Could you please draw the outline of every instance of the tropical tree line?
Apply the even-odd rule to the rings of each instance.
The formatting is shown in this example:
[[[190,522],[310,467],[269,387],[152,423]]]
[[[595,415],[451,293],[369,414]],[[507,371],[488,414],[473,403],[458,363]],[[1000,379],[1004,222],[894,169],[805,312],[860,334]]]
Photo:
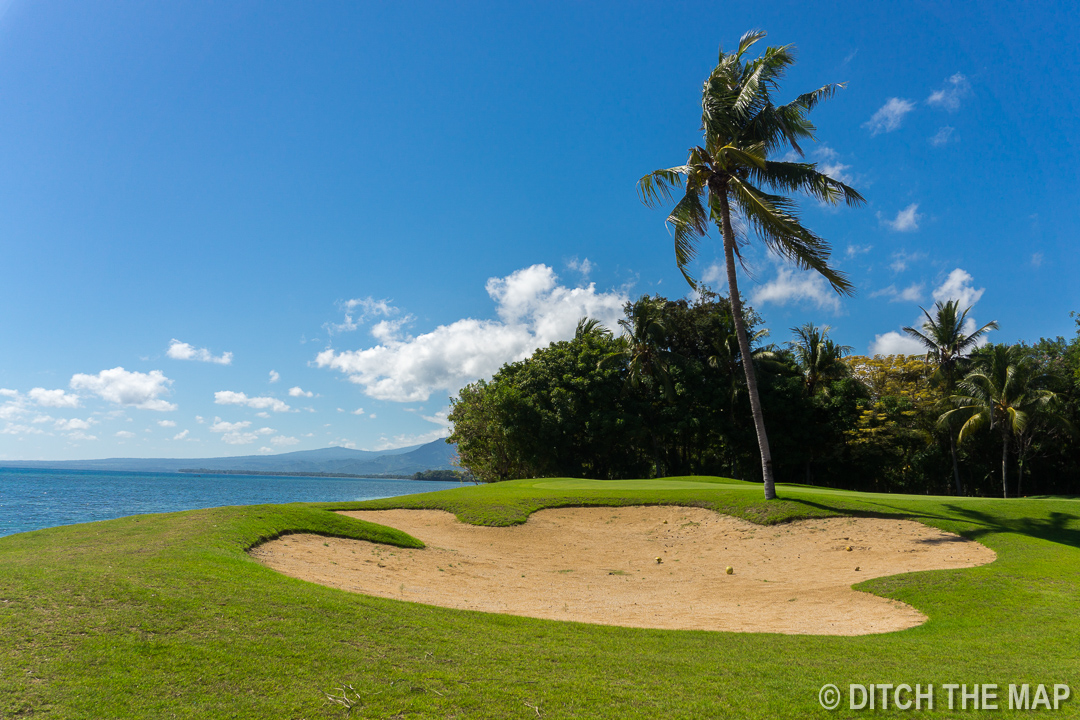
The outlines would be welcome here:
[[[627,306],[617,335],[590,320],[582,320],[572,340],[554,343],[461,390],[449,413],[461,465],[482,481],[535,477],[627,478],[701,474],[765,481],[745,365],[752,365],[763,420],[768,424],[771,466],[775,481],[888,492],[978,495],[1080,494],[1080,324],[1076,336],[1013,345],[981,344],[994,323],[965,334],[966,311],[953,302],[937,304],[921,326],[906,329],[928,349],[924,355],[859,357],[829,338],[829,328],[808,323],[792,329],[788,341],[773,344],[752,307],[741,306],[751,363],[744,363],[734,307],[728,298],[705,292],[694,302],[645,296]]]

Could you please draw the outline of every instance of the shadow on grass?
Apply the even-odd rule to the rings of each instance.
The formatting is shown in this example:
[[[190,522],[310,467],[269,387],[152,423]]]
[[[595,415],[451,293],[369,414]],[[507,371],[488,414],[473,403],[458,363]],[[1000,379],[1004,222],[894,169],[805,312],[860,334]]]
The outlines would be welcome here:
[[[857,505],[836,504],[828,505],[800,498],[784,498],[789,502],[796,503],[824,511],[839,511],[867,517],[921,519],[946,523],[963,523],[966,527],[960,532],[965,538],[974,539],[996,533],[1015,533],[1074,547],[1080,549],[1080,516],[1053,510],[1044,518],[1030,516],[1008,517],[998,514],[994,515],[977,509],[953,503],[941,504],[949,513],[929,511],[891,505],[885,502],[861,500]]]
[[[971,532],[971,536],[976,537],[992,532],[1012,532],[1070,546],[1076,548],[1080,548],[1080,529],[1068,526],[1080,519],[1076,515],[1062,512],[1052,511],[1047,518],[1024,517],[1012,518],[997,518],[972,508],[954,505],[945,505],[951,510],[970,522],[977,523],[982,527]]]

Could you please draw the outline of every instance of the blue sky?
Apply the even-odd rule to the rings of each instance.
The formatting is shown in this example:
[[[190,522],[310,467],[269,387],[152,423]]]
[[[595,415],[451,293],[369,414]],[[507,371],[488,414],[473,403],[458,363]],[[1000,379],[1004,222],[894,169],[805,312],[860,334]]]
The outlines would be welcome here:
[[[636,196],[636,180],[653,169],[681,164],[698,137],[700,87],[722,45],[730,50],[748,28],[766,29],[769,43],[797,45],[800,61],[785,81],[782,99],[833,81],[848,87],[812,115],[820,131],[807,156],[862,191],[869,203],[856,211],[803,204],[803,220],[833,243],[835,263],[855,280],[857,296],[836,299],[822,283],[751,249],[741,289],[780,343],[805,321],[826,325],[857,353],[905,351],[899,332],[937,299],[960,298],[978,322],[999,321],[996,342],[1073,334],[1070,310],[1080,310],[1076,241],[1079,224],[1080,17],[1068,3],[770,3],[765,10],[733,3],[93,3],[0,1],[0,458],[197,457],[275,452],[341,445],[371,450],[417,443],[445,435],[448,399],[463,384],[567,335],[585,312],[613,324],[624,301],[645,293],[685,296],[662,211],[643,207]],[[706,240],[697,273],[720,279],[720,245]]]

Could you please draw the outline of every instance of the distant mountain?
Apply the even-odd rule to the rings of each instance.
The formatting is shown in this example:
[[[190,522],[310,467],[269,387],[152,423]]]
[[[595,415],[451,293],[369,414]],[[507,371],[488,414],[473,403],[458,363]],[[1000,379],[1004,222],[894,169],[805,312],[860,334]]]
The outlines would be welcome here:
[[[340,473],[358,475],[377,475],[390,474],[409,475],[420,471],[452,468],[451,459],[456,453],[456,447],[440,439],[426,444],[383,451],[365,451],[336,447],[268,455],[211,458],[161,459],[118,458],[95,460],[51,461],[0,461],[0,467],[115,471],[128,472],[176,472],[182,469],[198,469],[239,472]]]

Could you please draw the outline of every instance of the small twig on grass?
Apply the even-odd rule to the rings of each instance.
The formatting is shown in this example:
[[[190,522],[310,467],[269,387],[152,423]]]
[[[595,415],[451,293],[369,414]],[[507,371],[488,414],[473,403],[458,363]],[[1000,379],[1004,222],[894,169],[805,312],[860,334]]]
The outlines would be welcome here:
[[[359,694],[352,685],[344,684],[336,689],[340,693],[336,695],[323,691],[322,692],[326,699],[331,702],[341,706],[345,709],[347,714],[351,714],[352,708],[361,703],[362,700]],[[349,697],[349,692],[353,693],[353,697]]]
[[[326,700],[341,706],[345,709],[347,715],[351,715],[351,711],[355,707],[363,704],[363,700],[358,691],[350,684],[345,684],[334,689],[340,694],[332,694],[321,690]],[[381,691],[376,693],[370,693],[374,695],[381,694]]]
[[[538,718],[541,717],[541,714],[539,706],[530,704],[528,701],[523,701],[526,706],[534,710]]]

